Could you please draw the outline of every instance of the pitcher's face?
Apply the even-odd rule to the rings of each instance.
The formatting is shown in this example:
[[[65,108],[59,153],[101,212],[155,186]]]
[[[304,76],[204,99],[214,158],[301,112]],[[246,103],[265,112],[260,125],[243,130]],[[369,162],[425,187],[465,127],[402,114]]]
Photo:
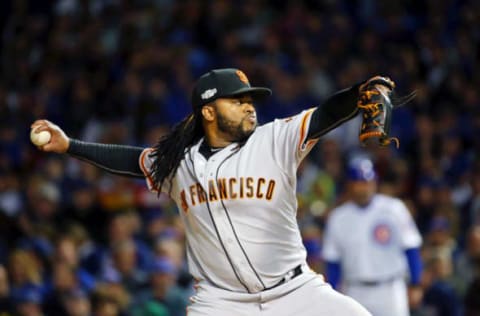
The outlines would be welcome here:
[[[248,95],[242,95],[242,96],[226,98],[220,98],[215,101],[216,117],[216,121],[218,129],[221,132],[231,141],[235,142],[244,140],[250,136],[254,131],[257,125],[257,120],[255,108],[253,102],[252,97]]]

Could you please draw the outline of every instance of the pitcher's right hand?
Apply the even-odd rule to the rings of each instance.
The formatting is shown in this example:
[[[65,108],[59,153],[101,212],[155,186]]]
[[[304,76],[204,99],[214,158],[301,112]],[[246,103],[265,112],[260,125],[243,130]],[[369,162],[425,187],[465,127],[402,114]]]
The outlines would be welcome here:
[[[50,141],[46,144],[42,146],[36,146],[41,150],[47,152],[64,153],[68,150],[69,146],[69,139],[67,136],[59,126],[47,120],[36,120],[31,126],[32,129],[36,129],[37,132],[44,131],[48,131],[51,133],[51,137]]]

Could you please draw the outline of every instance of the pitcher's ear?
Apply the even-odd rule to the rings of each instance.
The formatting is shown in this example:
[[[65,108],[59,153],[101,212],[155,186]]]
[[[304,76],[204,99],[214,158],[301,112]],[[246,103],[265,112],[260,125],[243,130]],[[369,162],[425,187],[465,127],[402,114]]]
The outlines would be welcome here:
[[[215,109],[212,103],[209,104],[205,105],[204,105],[201,110],[202,115],[205,120],[209,122],[213,121],[215,119],[216,115]]]

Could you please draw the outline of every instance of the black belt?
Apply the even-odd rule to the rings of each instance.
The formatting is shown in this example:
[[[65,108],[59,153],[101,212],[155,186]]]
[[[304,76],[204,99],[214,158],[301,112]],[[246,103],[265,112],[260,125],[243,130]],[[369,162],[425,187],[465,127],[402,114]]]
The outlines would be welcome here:
[[[300,264],[298,266],[291,270],[287,272],[287,274],[277,283],[270,287],[264,289],[264,291],[267,290],[269,290],[279,286],[288,281],[298,276],[303,272]]]

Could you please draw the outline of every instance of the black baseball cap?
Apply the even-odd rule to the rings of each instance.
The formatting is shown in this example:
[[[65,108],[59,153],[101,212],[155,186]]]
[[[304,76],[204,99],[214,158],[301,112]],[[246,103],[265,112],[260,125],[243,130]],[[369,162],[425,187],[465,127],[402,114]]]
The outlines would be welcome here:
[[[247,76],[240,70],[232,68],[227,68],[223,69],[215,69],[201,76],[197,81],[193,89],[192,96],[192,105],[193,109],[197,109],[221,97],[228,97],[246,93],[248,93],[255,99],[260,99],[271,95],[272,93],[270,89],[262,87],[252,87],[249,82]]]

